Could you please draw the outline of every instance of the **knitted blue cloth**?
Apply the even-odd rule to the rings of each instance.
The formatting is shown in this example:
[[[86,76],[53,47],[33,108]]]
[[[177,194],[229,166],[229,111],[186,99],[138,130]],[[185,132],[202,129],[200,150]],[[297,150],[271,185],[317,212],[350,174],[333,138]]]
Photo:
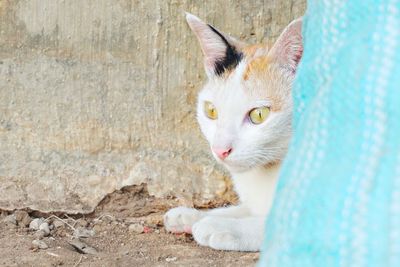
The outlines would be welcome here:
[[[278,267],[383,266],[400,266],[400,0],[310,0],[304,20],[304,53],[298,71],[293,91],[294,103],[294,136],[280,175],[275,201],[266,226],[266,234],[259,266]]]

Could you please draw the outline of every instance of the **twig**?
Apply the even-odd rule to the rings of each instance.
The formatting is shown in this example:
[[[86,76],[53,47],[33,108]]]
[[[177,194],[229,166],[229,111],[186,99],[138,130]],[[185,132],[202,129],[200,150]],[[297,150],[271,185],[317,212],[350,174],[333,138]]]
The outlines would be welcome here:
[[[73,230],[75,231],[76,230],[74,226],[70,225],[67,221],[62,219],[55,215],[52,215],[50,216],[44,220],[47,221],[52,218],[56,218],[58,220],[62,222],[68,226]],[[68,218],[71,219],[73,218]]]
[[[77,222],[76,220],[70,217],[66,214],[63,215],[68,219],[73,221],[74,222],[73,226],[74,228]]]
[[[47,252],[47,254],[55,257],[61,257],[59,255],[51,252]]]
[[[82,254],[80,258],[78,261],[74,266],[75,267],[76,267],[81,263],[83,256]]]
[[[94,221],[97,221],[104,217],[107,217],[111,219],[111,220],[115,220],[115,217],[111,215],[107,214],[104,214],[100,216],[99,217],[94,219]]]

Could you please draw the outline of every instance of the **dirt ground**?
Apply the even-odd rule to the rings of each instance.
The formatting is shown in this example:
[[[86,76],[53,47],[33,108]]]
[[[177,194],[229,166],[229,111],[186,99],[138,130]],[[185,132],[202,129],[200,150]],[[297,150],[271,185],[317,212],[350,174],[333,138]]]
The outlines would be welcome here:
[[[260,253],[246,253],[219,251],[197,245],[190,235],[176,235],[165,232],[162,223],[162,216],[166,210],[179,204],[174,200],[161,200],[148,196],[145,186],[133,186],[113,193],[106,197],[92,214],[86,215],[44,214],[34,211],[0,212],[0,266],[140,266],[144,267],[151,266],[254,266],[258,259]],[[35,221],[41,221],[40,230],[35,229]],[[210,203],[207,207],[212,207],[223,203]]]

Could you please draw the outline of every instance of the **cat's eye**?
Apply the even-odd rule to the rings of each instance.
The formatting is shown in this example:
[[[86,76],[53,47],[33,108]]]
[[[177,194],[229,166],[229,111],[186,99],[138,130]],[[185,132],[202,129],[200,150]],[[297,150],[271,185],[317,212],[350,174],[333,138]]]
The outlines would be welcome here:
[[[252,109],[249,113],[249,117],[250,121],[254,124],[260,124],[265,121],[268,116],[270,112],[270,108],[268,107],[259,107]]]
[[[207,101],[205,101],[204,104],[204,111],[206,116],[210,119],[214,120],[218,118],[218,114],[216,108],[211,102]]]

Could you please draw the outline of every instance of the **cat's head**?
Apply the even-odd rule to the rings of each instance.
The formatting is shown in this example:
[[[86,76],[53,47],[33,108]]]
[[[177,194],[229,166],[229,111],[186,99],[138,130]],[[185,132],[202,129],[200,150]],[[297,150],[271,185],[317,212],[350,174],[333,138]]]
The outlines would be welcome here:
[[[283,32],[271,49],[266,46],[260,45],[248,46],[223,33],[191,14],[187,14],[186,18],[189,25],[199,40],[204,57],[204,63],[208,81],[198,96],[197,116],[201,129],[209,143],[214,157],[231,171],[244,171],[250,168],[272,164],[281,160],[285,156],[291,134],[291,125],[292,107],[291,88],[297,66],[302,54],[301,19],[293,21]]]

